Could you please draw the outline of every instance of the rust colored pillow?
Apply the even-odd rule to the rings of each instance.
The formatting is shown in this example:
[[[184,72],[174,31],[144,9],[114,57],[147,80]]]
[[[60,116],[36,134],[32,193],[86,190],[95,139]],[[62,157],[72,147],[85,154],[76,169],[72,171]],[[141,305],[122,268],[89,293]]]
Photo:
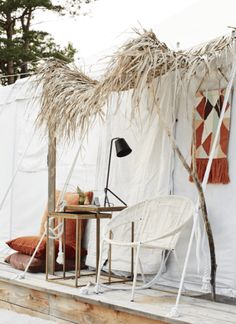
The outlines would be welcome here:
[[[4,261],[12,266],[13,268],[24,271],[26,268],[31,257],[31,256],[17,252],[8,256]],[[36,258],[33,258],[32,262],[28,269],[28,272],[34,273],[41,272],[45,272],[45,260]],[[75,269],[75,261],[73,260],[67,260],[66,263],[66,271],[70,271]],[[60,263],[59,265],[56,261],[55,266],[55,271],[63,271],[63,267]],[[81,265],[81,269],[85,268],[85,265],[82,261]]]
[[[28,236],[24,237],[19,237],[6,242],[6,243],[10,248],[14,250],[30,256],[33,254],[36,247],[40,239],[40,237],[36,236]],[[41,243],[35,256],[37,258],[41,258],[41,259],[45,258],[46,252],[46,239],[44,239]]]
[[[19,237],[15,239],[11,240],[5,243],[10,247],[10,248],[23,254],[29,255],[32,256],[37,245],[41,237],[37,236],[27,236],[25,237]],[[41,259],[45,259],[46,253],[46,239],[44,239],[41,243],[37,252],[36,251],[35,257]],[[73,259],[75,256],[75,249],[71,246],[67,244],[66,245],[66,258],[69,259]],[[59,243],[56,239],[55,241],[56,257],[58,252]],[[86,250],[82,248],[81,252],[81,256],[82,256],[86,255]]]
[[[72,247],[75,251],[76,245],[76,220],[72,219],[67,219],[65,220],[66,234],[66,245],[68,245]],[[82,220],[81,233],[82,238],[83,240],[84,233],[86,228],[87,220]],[[84,255],[84,251],[83,246],[81,250],[81,255]]]
[[[79,201],[79,194],[75,193],[74,193],[67,192],[64,197],[65,200],[68,205],[78,205]],[[39,235],[42,236],[45,230],[45,224],[47,220],[48,212],[48,208],[47,206],[42,217],[40,227]],[[56,192],[55,199],[55,205],[58,200],[61,192],[57,190]]]
[[[66,219],[66,245],[70,246],[71,247],[75,250],[76,244],[76,221],[72,219]],[[67,192],[64,197],[68,205],[78,205],[79,199],[79,195],[80,194]],[[47,207],[42,217],[39,235],[43,235],[44,231],[45,225],[44,225],[47,219],[48,213],[48,209]],[[82,220],[82,231],[81,229],[82,236],[81,240],[83,239],[83,235],[85,231],[87,220]],[[56,201],[58,200],[60,195],[60,191],[56,190]],[[86,250],[82,248],[81,251],[81,255],[86,255]]]
[[[12,266],[13,268],[24,271],[31,257],[32,256],[27,255],[17,252],[15,252],[7,257],[4,261]],[[28,269],[28,272],[36,273],[39,272],[45,272],[45,260],[34,258],[32,261],[32,262]]]

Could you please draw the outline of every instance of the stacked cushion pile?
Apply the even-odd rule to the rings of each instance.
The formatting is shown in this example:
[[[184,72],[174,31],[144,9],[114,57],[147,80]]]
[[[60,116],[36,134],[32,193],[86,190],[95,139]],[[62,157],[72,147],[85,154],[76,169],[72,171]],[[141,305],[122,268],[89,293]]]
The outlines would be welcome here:
[[[48,211],[47,207],[42,218],[39,234],[39,236],[29,236],[19,237],[15,239],[11,240],[6,243],[9,247],[17,252],[12,254],[5,259],[5,261],[15,268],[21,270],[25,270],[26,267],[38,244],[41,237],[44,233],[45,229],[45,223],[47,219]],[[66,239],[66,247],[65,251],[66,259],[66,270],[73,270],[75,266],[75,258],[76,236],[76,231],[75,220],[70,219],[66,219],[65,224],[66,231],[65,235]],[[30,272],[45,272],[46,256],[46,236],[41,243],[30,266],[28,270]],[[67,205],[78,205],[79,199],[79,195],[76,193],[66,193],[64,198],[65,198]],[[55,257],[57,257],[59,244],[58,240],[54,240],[55,244]],[[62,266],[55,261],[55,270],[57,271],[62,270]],[[85,229],[86,225],[86,221],[82,220],[82,229],[81,233],[84,234]],[[86,251],[82,246],[81,251],[81,257],[84,257],[86,255]],[[58,200],[60,193],[58,190],[56,193],[56,201]],[[82,264],[84,267],[83,261]]]

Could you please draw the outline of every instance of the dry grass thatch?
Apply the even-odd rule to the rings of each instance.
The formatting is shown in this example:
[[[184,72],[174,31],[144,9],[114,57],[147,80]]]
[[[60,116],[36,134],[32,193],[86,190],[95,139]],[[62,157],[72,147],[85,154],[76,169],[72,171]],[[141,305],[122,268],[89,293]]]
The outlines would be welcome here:
[[[109,96],[114,91],[120,92],[129,89],[133,89],[133,110],[138,109],[140,97],[143,91],[150,82],[157,77],[176,70],[181,70],[182,77],[187,74],[190,78],[199,66],[205,69],[210,69],[210,65],[212,61],[221,57],[233,49],[234,39],[234,35],[220,38],[198,47],[185,51],[174,51],[169,49],[166,44],[159,41],[153,32],[144,31],[142,34],[138,32],[138,37],[124,44],[113,56],[108,67],[106,72],[99,82],[91,79],[75,68],[73,69],[58,61],[50,62],[40,71],[40,79],[43,83],[42,108],[39,114],[37,121],[38,126],[46,126],[51,132],[56,130],[56,134],[59,139],[70,140],[78,130],[83,134],[87,131],[92,120],[98,115],[102,116],[102,108]]]
[[[43,85],[42,103],[40,111],[36,121],[37,127],[43,127],[46,134],[48,130],[52,133],[56,133],[57,137],[65,139],[71,139],[79,128],[84,134],[86,132],[90,123],[96,114],[102,114],[101,107],[96,105],[96,90],[99,85],[97,81],[91,79],[80,71],[75,68],[68,67],[65,63],[58,61],[49,61],[41,70],[39,80]]]

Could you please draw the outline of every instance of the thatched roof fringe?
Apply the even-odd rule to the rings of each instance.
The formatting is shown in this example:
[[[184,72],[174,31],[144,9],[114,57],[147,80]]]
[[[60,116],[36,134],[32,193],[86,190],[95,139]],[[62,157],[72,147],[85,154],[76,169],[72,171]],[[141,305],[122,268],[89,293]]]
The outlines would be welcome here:
[[[108,66],[107,71],[99,82],[90,78],[76,68],[72,68],[59,61],[49,61],[40,72],[40,79],[43,83],[42,107],[37,119],[37,125],[45,130],[56,130],[57,138],[68,140],[74,137],[76,132],[80,130],[81,134],[86,133],[92,120],[98,115],[103,116],[102,108],[113,91],[121,92],[129,89],[133,89],[132,103],[134,116],[139,108],[140,97],[147,84],[151,82],[157,77],[176,70],[181,70],[181,76],[188,75],[189,80],[199,66],[204,69],[209,70],[212,61],[217,60],[230,51],[235,51],[234,46],[235,35],[225,36],[189,50],[176,52],[169,49],[165,43],[159,41],[153,32],[144,31],[142,34],[138,32],[138,37],[124,44],[113,56]]]

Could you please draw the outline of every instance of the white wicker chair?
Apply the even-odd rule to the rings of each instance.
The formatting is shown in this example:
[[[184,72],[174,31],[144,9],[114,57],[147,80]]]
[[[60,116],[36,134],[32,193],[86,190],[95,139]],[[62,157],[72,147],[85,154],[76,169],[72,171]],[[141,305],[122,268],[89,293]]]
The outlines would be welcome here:
[[[141,289],[148,288],[155,284],[162,272],[164,266],[171,251],[174,251],[177,242],[182,229],[191,218],[194,212],[194,204],[190,199],[180,196],[171,195],[167,196],[161,196],[151,200],[144,201],[133,206],[125,209],[118,214],[113,218],[111,220],[106,227],[104,236],[102,240],[101,249],[97,279],[95,290],[98,294],[100,291],[100,286],[104,286],[100,282],[102,259],[103,261],[104,244],[107,244],[121,246],[126,246],[134,249],[135,253],[134,269],[131,301],[133,301],[135,289]],[[154,249],[160,249],[164,251],[161,265],[159,270],[155,277],[150,282],[146,283],[140,258],[140,250],[142,247]],[[133,242],[116,239],[116,232],[130,230],[132,221],[135,229]],[[144,284],[136,288],[136,282],[138,270],[138,266],[139,266]],[[122,288],[118,287],[118,289],[127,289],[122,284]],[[112,233],[112,238],[110,238],[110,233]]]

